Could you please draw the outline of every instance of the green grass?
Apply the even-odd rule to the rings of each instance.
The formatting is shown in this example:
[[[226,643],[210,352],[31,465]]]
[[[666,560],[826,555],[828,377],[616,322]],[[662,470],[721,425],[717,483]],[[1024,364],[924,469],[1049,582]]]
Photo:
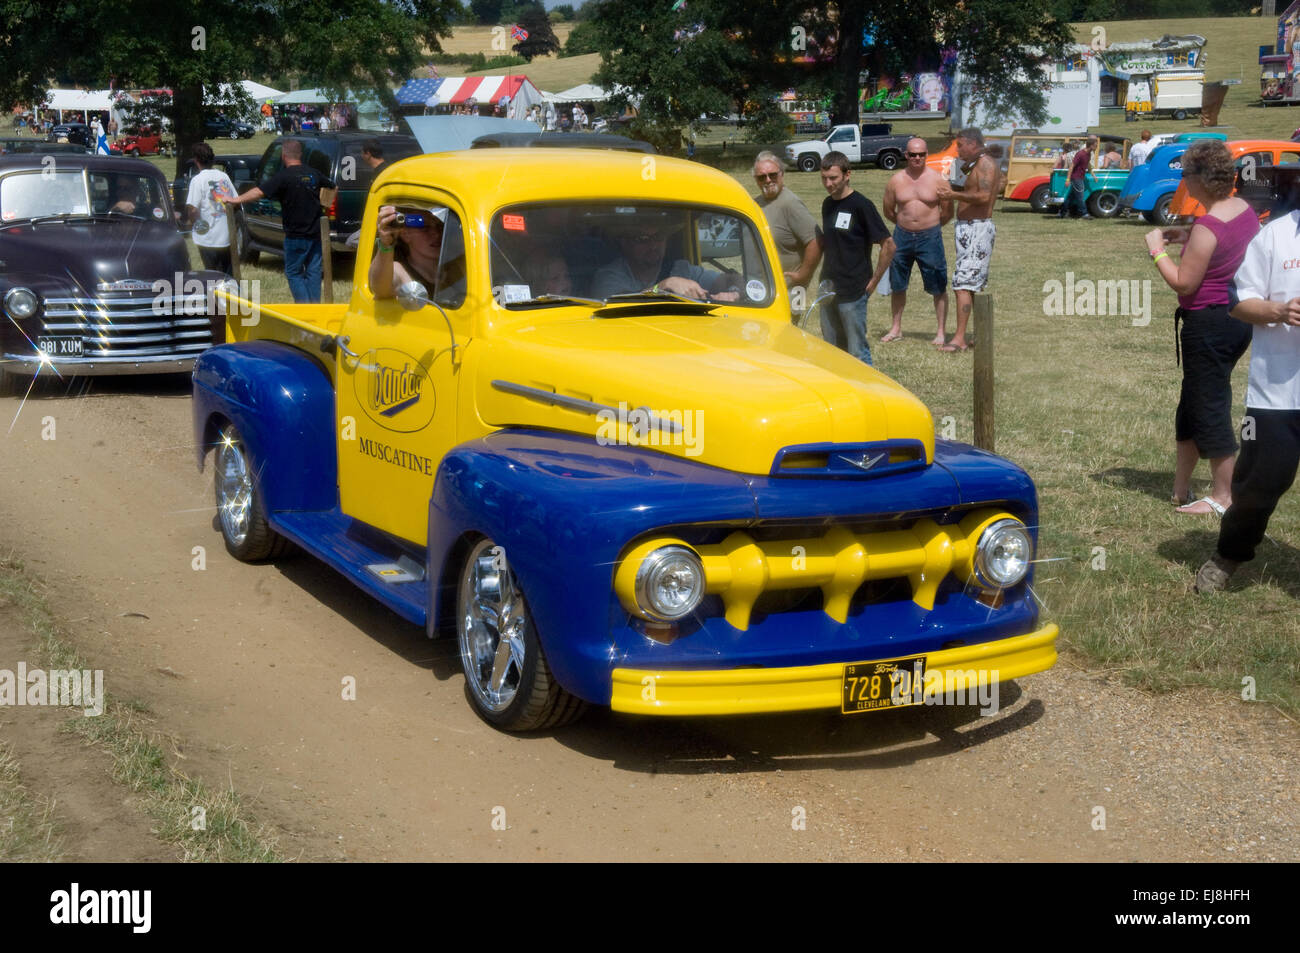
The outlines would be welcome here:
[[[111,753],[113,779],[142,796],[143,808],[156,824],[155,831],[162,840],[179,847],[187,861],[279,861],[273,834],[252,820],[234,790],[213,790],[176,770],[167,755],[169,740],[149,716],[146,706],[107,695],[104,713],[97,717],[74,716],[61,728]],[[0,597],[17,607],[30,631],[37,637],[37,655],[49,669],[94,669],[61,634],[42,592],[17,562],[0,560]],[[0,818],[8,818],[10,804],[24,831],[14,848],[36,853],[31,859],[40,859],[42,851],[57,854],[57,843],[50,829],[49,811],[25,795],[17,785],[15,772],[0,750]],[[204,830],[191,829],[192,806],[201,805],[206,812]],[[0,857],[7,857],[4,840],[0,839]]]

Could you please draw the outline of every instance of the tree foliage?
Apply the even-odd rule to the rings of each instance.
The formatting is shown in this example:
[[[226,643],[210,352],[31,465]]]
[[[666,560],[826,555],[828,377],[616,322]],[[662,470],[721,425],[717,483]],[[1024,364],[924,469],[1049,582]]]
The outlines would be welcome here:
[[[1068,24],[1051,13],[1053,0],[963,0],[898,0],[889,4],[835,3],[820,6],[804,0],[692,0],[676,11],[669,2],[649,7],[631,0],[598,0],[590,20],[603,56],[595,81],[638,98],[643,125],[681,128],[706,113],[724,114],[741,108],[760,125],[774,116],[776,96],[793,87],[805,95],[830,94],[835,122],[855,122],[862,73],[894,75],[936,69],[945,49],[957,49],[956,60],[982,105],[992,113],[1013,111],[1042,123],[1046,110],[1036,68],[1043,58],[1059,55],[1070,37]]]
[[[582,55],[599,52],[601,48],[597,28],[589,21],[575,23],[567,38],[560,56],[565,57]]]
[[[528,38],[516,43],[511,47],[519,55],[531,62],[533,58],[559,52],[562,47],[552,28],[550,19],[540,2],[518,8],[516,18],[518,25],[528,32]]]
[[[423,47],[438,49],[438,36],[447,34],[447,20],[460,5],[454,0],[264,0],[252,5],[229,0],[126,0],[116,3],[77,3],[37,4],[24,0],[0,0],[0,50],[4,50],[0,75],[0,108],[40,103],[50,87],[173,88],[171,119],[181,157],[202,135],[202,91],[245,78],[293,74],[305,85],[339,89],[369,87],[391,101],[391,79],[408,75],[423,61]]]

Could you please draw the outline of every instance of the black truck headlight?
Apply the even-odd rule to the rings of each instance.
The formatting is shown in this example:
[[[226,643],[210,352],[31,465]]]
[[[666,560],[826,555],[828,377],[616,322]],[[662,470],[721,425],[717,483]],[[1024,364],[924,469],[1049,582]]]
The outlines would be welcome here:
[[[25,319],[34,316],[39,309],[39,298],[33,291],[25,287],[16,287],[9,290],[4,297],[4,306],[8,315],[15,319]]]
[[[978,541],[974,561],[974,574],[980,584],[989,588],[1004,589],[1016,585],[1026,577],[1033,554],[1033,545],[1026,526],[1017,519],[1000,519],[985,528]]]

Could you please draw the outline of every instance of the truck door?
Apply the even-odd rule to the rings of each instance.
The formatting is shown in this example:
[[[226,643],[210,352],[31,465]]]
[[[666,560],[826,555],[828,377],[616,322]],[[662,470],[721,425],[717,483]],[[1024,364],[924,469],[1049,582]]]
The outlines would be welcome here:
[[[437,469],[445,453],[458,442],[456,428],[458,363],[469,340],[470,316],[466,251],[460,211],[445,193],[396,184],[371,200],[365,215],[355,280],[357,290],[344,320],[340,339],[354,357],[338,349],[336,399],[339,490],[343,513],[399,537],[424,545],[427,540],[428,505]],[[375,299],[370,286],[369,269],[376,230],[377,209],[381,204],[422,211],[427,221],[443,219],[438,274],[422,280],[436,306],[426,304],[418,310],[406,310],[397,299]],[[453,329],[458,348],[454,364],[452,352]]]
[[[827,141],[831,150],[843,152],[851,163],[858,163],[862,161],[860,140],[858,129],[853,126],[841,126],[833,130]]]

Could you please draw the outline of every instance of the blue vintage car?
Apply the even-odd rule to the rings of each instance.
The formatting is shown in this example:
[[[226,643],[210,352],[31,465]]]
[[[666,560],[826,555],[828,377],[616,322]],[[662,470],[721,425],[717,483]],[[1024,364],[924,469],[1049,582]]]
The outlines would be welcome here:
[[[1221,133],[1190,133],[1180,135],[1177,141],[1159,146],[1150,153],[1146,162],[1132,170],[1119,200],[1120,213],[1139,212],[1151,223],[1164,226],[1174,224],[1174,218],[1169,211],[1170,203],[1181,181],[1181,156],[1194,141],[1210,138],[1225,141],[1227,137]]]

